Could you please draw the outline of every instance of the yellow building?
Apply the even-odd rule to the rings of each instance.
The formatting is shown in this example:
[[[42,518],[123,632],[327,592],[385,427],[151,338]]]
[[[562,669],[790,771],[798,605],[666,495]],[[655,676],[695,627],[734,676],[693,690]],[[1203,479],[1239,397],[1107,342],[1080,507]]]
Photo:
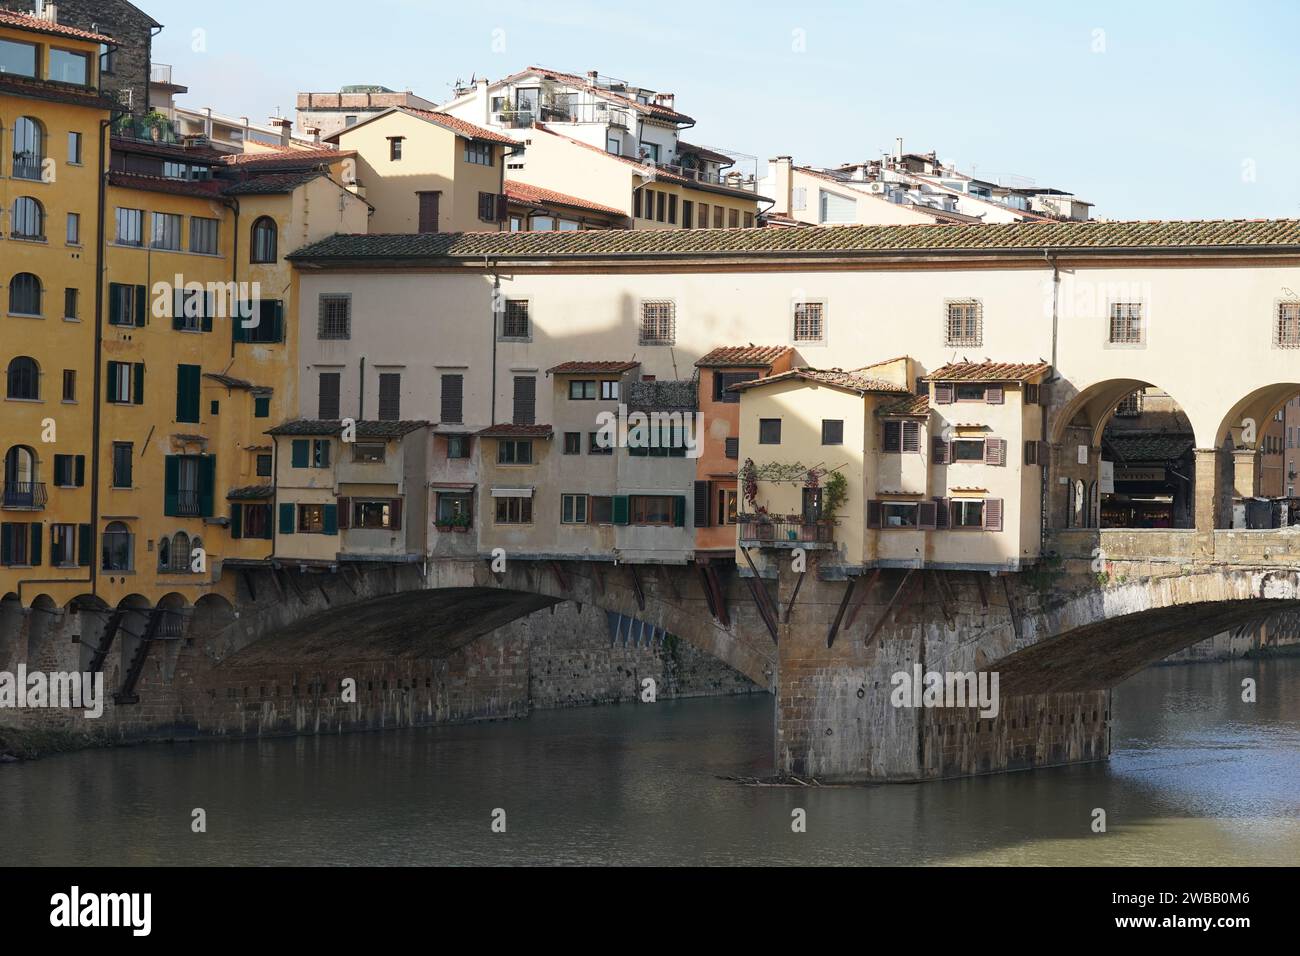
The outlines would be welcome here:
[[[376,209],[369,230],[378,233],[500,231],[509,213],[504,181],[506,150],[515,146],[513,139],[440,112],[397,106],[331,135],[327,140],[356,155],[355,181],[359,191]]]
[[[0,11],[0,253],[5,306],[0,314],[5,344],[4,469],[0,546],[0,595],[50,609],[92,589],[95,570],[92,524],[93,449],[98,188],[105,157],[102,146],[113,103],[99,89],[99,45],[114,43],[110,38],[27,16]]]

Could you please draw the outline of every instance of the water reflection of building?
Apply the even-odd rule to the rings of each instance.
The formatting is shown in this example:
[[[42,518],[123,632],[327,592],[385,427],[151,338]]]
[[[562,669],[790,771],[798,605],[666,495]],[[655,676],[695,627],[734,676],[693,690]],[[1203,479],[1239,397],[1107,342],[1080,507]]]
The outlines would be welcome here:
[[[1134,393],[1121,403],[1103,434],[1103,458],[1113,470],[1113,479],[1108,488],[1103,481],[1100,498],[1101,523],[1102,527],[1192,527],[1194,502],[1194,435],[1189,421],[1171,397],[1159,389],[1149,388]]]

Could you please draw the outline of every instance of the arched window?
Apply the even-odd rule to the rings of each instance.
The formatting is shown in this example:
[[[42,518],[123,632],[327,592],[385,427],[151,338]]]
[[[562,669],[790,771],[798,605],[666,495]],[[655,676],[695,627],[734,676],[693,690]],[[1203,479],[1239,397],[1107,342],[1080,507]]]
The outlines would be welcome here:
[[[165,571],[170,569],[171,563],[171,543],[170,539],[164,536],[158,540],[158,567],[160,571]]]
[[[17,178],[41,181],[44,156],[44,130],[39,121],[32,117],[24,116],[16,119],[13,135],[13,176]]]
[[[11,220],[11,236],[15,238],[36,239],[43,239],[45,235],[45,219],[43,207],[39,201],[30,197],[20,197],[14,201]]]
[[[35,506],[40,490],[37,484],[37,464],[35,454],[32,449],[26,446],[12,446],[6,453],[4,461],[4,478],[3,501],[5,507],[25,508]]]
[[[178,531],[173,536],[171,542],[171,570],[178,571],[188,571],[190,562],[190,543],[188,535],[182,531]]]
[[[133,551],[133,535],[125,523],[115,521],[107,525],[102,536],[102,569],[108,571],[132,571]]]
[[[274,220],[265,216],[256,220],[252,227],[251,262],[256,263],[275,263],[277,259],[277,228]]]
[[[12,279],[9,286],[9,313],[17,315],[40,316],[42,303],[42,291],[39,279],[31,273],[18,273]]]
[[[20,356],[12,359],[8,366],[7,381],[7,397],[11,399],[25,399],[34,400],[39,399],[39,368],[34,359],[26,356]]]

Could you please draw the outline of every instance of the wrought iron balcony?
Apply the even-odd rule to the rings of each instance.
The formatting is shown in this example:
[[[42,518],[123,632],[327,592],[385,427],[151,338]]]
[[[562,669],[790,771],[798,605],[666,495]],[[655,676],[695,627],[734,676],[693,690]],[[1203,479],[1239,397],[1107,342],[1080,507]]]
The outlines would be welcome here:
[[[199,494],[194,491],[178,491],[176,497],[176,507],[175,514],[179,516],[201,516],[201,506]]]
[[[2,496],[4,509],[15,510],[40,510],[45,507],[47,500],[46,485],[41,482],[5,482],[3,486]]]
[[[796,515],[776,515],[742,514],[738,516],[738,537],[742,545],[748,546],[782,548],[828,548],[833,546],[835,519],[812,519]]]

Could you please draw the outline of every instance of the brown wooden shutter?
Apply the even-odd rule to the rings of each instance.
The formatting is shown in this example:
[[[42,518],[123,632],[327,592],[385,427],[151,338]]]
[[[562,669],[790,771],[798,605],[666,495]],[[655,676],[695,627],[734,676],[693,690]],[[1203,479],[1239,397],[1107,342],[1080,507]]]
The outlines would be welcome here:
[[[339,529],[346,529],[350,528],[350,520],[351,516],[350,501],[350,497],[337,497],[337,508],[338,516],[337,520]]]
[[[878,501],[867,501],[867,527],[870,529],[880,529],[882,521],[882,504]]]
[[[954,400],[954,389],[952,384],[935,384],[934,394],[936,404],[951,404]]]
[[[513,424],[535,425],[536,407],[536,381],[534,376],[515,376],[514,381],[514,397]]]
[[[1040,400],[1040,385],[1030,383],[1025,385],[1024,390],[1024,404],[1039,404]]]
[[[694,527],[709,527],[711,514],[710,501],[710,482],[706,480],[696,480],[694,484]]]
[[[918,422],[912,421],[901,422],[902,437],[901,450],[906,453],[919,453],[921,449],[920,426]]]
[[[935,498],[936,514],[935,526],[939,529],[947,529],[950,525],[950,516],[949,499],[945,498]]]
[[[738,438],[732,437],[724,438],[724,456],[730,459],[738,459],[739,443]]]
[[[897,421],[887,421],[882,424],[882,450],[887,453],[896,453],[901,451],[901,429],[902,423]]]
[[[502,223],[508,219],[508,203],[506,194],[499,194],[496,198],[496,206],[497,220]]]
[[[1038,443],[1033,440],[1024,442],[1024,464],[1028,466],[1038,464]]]
[[[935,530],[937,523],[937,508],[935,502],[923,502],[918,503],[918,528],[925,530]]]
[[[950,460],[950,444],[941,438],[935,438],[932,443],[932,458],[934,464],[948,464]]]
[[[418,194],[419,204],[419,213],[418,232],[423,233],[435,233],[439,231],[439,215],[440,193],[436,192],[422,192]]]
[[[1003,531],[1003,499],[986,499],[984,509],[984,529],[992,531]]]
[[[390,500],[390,530],[401,530],[402,526],[402,514],[403,498],[395,498]]]
[[[986,388],[985,395],[985,401],[989,404],[1002,404],[1005,400],[1005,391],[1003,385],[990,385]]]
[[[991,438],[985,440],[984,451],[984,464],[1001,466],[1006,464],[1006,441],[1001,439]]]

